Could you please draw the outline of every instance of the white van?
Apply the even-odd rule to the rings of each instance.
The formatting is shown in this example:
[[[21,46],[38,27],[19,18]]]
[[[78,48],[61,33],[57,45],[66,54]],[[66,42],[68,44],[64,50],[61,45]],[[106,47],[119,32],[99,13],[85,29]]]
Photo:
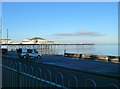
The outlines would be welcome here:
[[[21,48],[17,49],[18,56],[21,58],[26,58],[27,56],[37,58],[41,58],[42,54],[41,56],[41,53],[37,53],[39,52],[35,49],[30,49],[24,48]]]

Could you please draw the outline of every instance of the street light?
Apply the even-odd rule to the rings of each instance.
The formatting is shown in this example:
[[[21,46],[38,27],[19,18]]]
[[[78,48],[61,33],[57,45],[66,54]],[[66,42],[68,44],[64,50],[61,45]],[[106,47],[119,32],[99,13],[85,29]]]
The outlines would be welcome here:
[[[7,51],[8,49],[8,28],[7,30]]]

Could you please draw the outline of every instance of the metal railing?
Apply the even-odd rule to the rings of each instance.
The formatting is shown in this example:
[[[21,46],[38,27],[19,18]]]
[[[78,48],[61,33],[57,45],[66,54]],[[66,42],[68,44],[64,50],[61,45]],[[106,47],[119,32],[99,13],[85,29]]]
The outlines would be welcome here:
[[[2,69],[2,73],[3,77],[2,81],[3,87],[20,87],[18,88],[27,87],[54,87],[66,89],[71,89],[75,87],[79,87],[81,89],[87,89],[88,87],[92,87],[92,89],[96,89],[98,87],[107,87],[113,89],[119,89],[120,87],[119,82],[120,84],[120,80],[116,78],[112,77],[88,73],[86,73],[78,71],[71,69],[55,66],[41,63],[37,63],[30,61],[22,60],[22,61],[15,59],[11,59],[7,58],[3,60]]]

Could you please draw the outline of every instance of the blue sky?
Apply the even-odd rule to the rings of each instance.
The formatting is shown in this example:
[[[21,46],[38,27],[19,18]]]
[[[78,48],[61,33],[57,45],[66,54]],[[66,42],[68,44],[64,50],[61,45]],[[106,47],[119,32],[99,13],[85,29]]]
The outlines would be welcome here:
[[[66,2],[40,2],[3,2],[2,5],[2,12],[3,26],[2,24],[3,29],[2,34],[2,38],[6,38],[6,30],[8,27],[9,31],[9,38],[16,42],[19,42],[25,39],[25,38],[40,37],[50,40],[56,41],[59,42],[63,41],[72,42],[92,43],[109,44],[116,44],[118,41],[118,3],[116,2]]]

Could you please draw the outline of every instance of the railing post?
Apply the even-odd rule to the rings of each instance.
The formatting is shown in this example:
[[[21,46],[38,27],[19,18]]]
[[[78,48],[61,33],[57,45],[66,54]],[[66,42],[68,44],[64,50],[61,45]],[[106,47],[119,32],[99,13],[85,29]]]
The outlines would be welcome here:
[[[21,89],[20,82],[20,64],[22,63],[18,62],[17,65],[18,75],[17,76],[18,82],[17,87],[18,85],[18,89]]]

